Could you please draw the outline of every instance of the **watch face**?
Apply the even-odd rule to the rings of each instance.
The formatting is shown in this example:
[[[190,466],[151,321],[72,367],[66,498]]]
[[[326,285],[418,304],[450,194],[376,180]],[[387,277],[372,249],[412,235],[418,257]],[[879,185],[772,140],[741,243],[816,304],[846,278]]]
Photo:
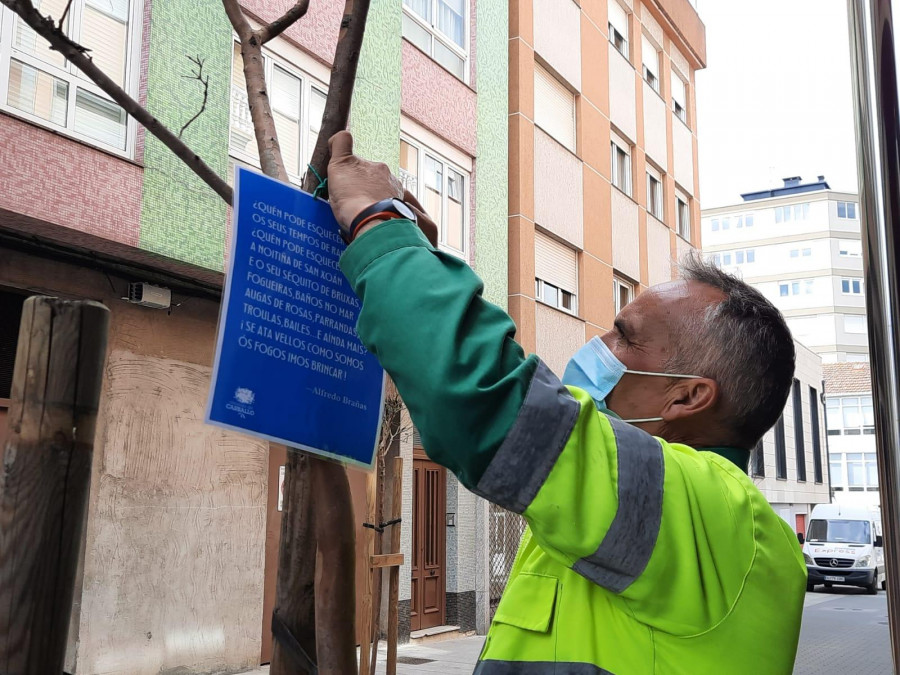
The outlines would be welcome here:
[[[415,221],[416,219],[415,213],[412,210],[406,203],[398,199],[393,199],[393,205],[396,210],[399,214],[405,218]]]

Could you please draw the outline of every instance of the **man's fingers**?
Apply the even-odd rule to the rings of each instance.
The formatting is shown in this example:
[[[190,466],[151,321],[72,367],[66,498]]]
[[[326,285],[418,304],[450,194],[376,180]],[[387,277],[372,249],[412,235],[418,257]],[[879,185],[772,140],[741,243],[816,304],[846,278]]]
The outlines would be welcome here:
[[[353,139],[352,134],[348,131],[344,130],[338,132],[329,139],[329,147],[332,161],[339,160],[353,155]]]

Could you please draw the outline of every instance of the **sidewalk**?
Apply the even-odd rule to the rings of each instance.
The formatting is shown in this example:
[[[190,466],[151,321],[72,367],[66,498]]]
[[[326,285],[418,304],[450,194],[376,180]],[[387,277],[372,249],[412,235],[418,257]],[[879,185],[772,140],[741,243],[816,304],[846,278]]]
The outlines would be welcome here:
[[[484,641],[484,636],[473,636],[464,638],[434,642],[419,646],[408,644],[399,646],[397,675],[416,675],[420,673],[445,673],[449,675],[471,675],[474,669]],[[386,645],[383,641],[379,647],[376,674],[381,675],[385,674]],[[242,675],[268,675],[269,669],[267,665],[261,668],[246,672]]]

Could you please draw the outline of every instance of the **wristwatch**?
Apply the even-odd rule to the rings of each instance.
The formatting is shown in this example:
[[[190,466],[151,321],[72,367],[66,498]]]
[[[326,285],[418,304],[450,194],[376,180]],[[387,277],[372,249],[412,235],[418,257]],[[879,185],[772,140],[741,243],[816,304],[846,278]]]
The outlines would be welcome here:
[[[414,224],[418,221],[415,212],[402,200],[395,198],[389,198],[375,203],[360,212],[353,220],[347,228],[341,227],[341,236],[347,244],[351,243],[361,227],[374,219],[388,220],[400,218],[411,220]]]

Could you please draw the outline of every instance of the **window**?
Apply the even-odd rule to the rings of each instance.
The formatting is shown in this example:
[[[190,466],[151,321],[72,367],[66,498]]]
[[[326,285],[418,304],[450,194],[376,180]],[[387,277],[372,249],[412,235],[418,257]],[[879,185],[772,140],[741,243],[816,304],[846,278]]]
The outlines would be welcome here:
[[[722,230],[729,230],[731,226],[731,218],[729,217],[724,217],[722,220]]]
[[[843,219],[856,219],[856,203],[839,201],[837,205],[838,218]]]
[[[722,261],[723,265],[731,265],[732,263],[732,253],[728,252],[722,254]]]
[[[661,173],[653,167],[648,165],[647,170],[647,209],[650,214],[659,220],[663,220],[663,192],[661,178]]]
[[[750,213],[749,214],[745,214],[744,219],[745,223],[745,227],[750,228],[748,227],[753,227],[754,223],[754,214]]]
[[[613,280],[613,294],[615,306],[615,313],[616,315],[628,304],[633,300],[634,294],[634,285],[614,275]]]
[[[792,386],[792,406],[796,462],[797,468],[797,481],[806,482],[806,457],[804,435],[802,398],[801,386],[799,380],[794,379]]]
[[[22,117],[119,154],[130,155],[133,149],[136,124],[128,119],[126,113],[73,65],[6,8],[1,8],[0,15],[5,28],[0,44],[0,82],[7,82],[6,91],[0,91],[2,108]],[[90,50],[91,59],[117,84],[137,98],[141,18],[142,14],[141,0],[72,0],[71,5],[65,0],[45,0],[36,4],[43,15],[49,14],[58,21],[66,11],[63,29],[68,36]]]
[[[468,23],[465,0],[403,0],[402,36],[428,54],[438,63],[462,80],[466,81],[467,37],[466,27]]]
[[[776,423],[775,428],[776,471],[776,478],[781,479],[787,479],[787,473],[784,420],[782,414]]]
[[[830,460],[831,481],[834,491],[842,491],[846,489],[857,492],[866,491],[874,492],[878,490],[878,473],[876,452],[850,452],[848,453],[831,453]]]
[[[305,172],[317,140],[326,98],[325,87],[267,53],[264,53],[264,66],[269,89],[272,112],[286,170],[293,181],[299,182]],[[258,149],[248,103],[240,46],[235,42],[233,50],[231,90],[229,151],[231,156],[238,160],[259,167]]]
[[[711,230],[714,231],[719,231],[720,227],[720,223],[719,219],[712,219],[711,224]]]
[[[803,294],[812,294],[814,290],[814,280],[810,279],[803,280],[781,283],[779,285],[779,297],[785,297]]]
[[[687,198],[680,194],[676,194],[676,230],[679,235],[687,241],[691,242],[691,220],[690,211]]]
[[[535,103],[535,123],[556,140],[571,151],[576,151],[575,95],[558,80],[544,68],[536,64],[534,73]]]
[[[642,53],[643,75],[644,79],[651,88],[658,93],[660,92],[659,71],[660,73],[659,65],[660,61],[659,52],[656,47],[647,37],[642,35]]]
[[[608,0],[608,18],[609,40],[619,53],[627,59],[629,58],[628,35],[628,14],[625,9],[614,0]]]
[[[841,280],[841,286],[842,294],[849,295],[862,295],[863,291],[863,283],[862,279],[854,278],[845,278]]]
[[[810,386],[808,390],[809,394],[809,404],[812,444],[813,453],[814,475],[814,480],[817,484],[823,482],[819,413],[819,401],[818,392],[815,388]]]
[[[839,240],[839,255],[846,257],[861,257],[861,241],[857,240]]]
[[[807,257],[811,257],[811,248],[799,248],[795,249],[790,249],[790,258]]]
[[[826,399],[826,426],[828,435],[874,435],[874,415],[872,395],[862,396],[831,397]]]
[[[539,231],[535,231],[535,279],[536,285],[535,296],[537,300],[573,314],[577,312],[576,298],[577,294],[577,254],[575,250]]]
[[[735,265],[741,265],[747,263],[751,263],[755,262],[755,249],[745,249],[724,253],[725,264],[731,264],[732,254],[733,253]]]
[[[673,110],[676,117],[686,124],[687,122],[687,102],[686,85],[679,75],[672,72],[671,82],[672,92],[672,100]]]
[[[716,254],[711,254],[707,256],[707,260],[716,266],[721,268],[722,264],[721,254],[715,253]]]
[[[433,151],[406,138],[402,138],[400,144],[400,165],[399,176],[403,184],[420,202],[439,228],[439,246],[464,257],[467,250],[467,195],[469,176],[463,170],[453,165]]]
[[[763,439],[760,439],[751,452],[751,463],[752,475],[755,477],[765,477],[765,460]]]
[[[611,160],[612,184],[627,195],[631,196],[632,192],[631,179],[631,161],[630,146],[614,134],[611,143]]]
[[[793,205],[781,206],[775,208],[775,219],[776,223],[807,220],[811,204],[807,203]]]
[[[843,320],[845,333],[861,334],[865,334],[867,331],[865,316],[855,315],[844,315]]]

